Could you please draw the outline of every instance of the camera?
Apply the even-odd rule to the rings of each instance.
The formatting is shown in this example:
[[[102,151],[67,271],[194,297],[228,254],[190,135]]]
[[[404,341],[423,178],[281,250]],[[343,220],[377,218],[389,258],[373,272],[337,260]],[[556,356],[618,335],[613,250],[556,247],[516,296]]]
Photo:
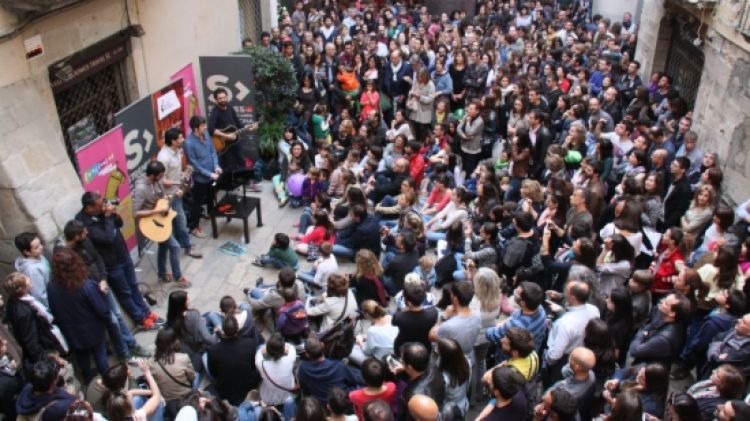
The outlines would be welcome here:
[[[104,204],[107,205],[117,206],[120,204],[120,200],[116,198],[111,198],[113,199],[106,199],[104,200]]]

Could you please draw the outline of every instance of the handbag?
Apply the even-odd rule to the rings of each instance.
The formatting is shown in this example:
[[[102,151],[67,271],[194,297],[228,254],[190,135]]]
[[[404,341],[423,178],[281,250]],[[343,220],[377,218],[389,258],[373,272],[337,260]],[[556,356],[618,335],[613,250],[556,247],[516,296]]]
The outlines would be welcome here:
[[[324,332],[318,333],[318,338],[324,346],[325,350],[325,356],[329,358],[341,360],[349,356],[351,353],[355,344],[355,333],[354,335],[356,321],[351,318],[344,318],[348,305],[348,300],[349,292],[347,291],[345,299],[344,309],[333,325]]]

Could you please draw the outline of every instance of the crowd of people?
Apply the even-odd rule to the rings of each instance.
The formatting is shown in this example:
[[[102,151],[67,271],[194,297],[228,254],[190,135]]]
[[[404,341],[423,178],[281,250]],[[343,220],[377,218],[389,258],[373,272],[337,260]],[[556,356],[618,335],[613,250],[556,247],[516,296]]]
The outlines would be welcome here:
[[[643,74],[635,56],[638,28],[630,12],[615,22],[592,14],[590,0],[479,1],[474,15],[461,11],[432,16],[424,5],[384,2],[347,4],[328,1],[296,3],[293,11],[281,9],[278,25],[257,43],[289,59],[299,83],[296,103],[278,147],[278,158],[267,166],[279,204],[303,210],[293,232],[276,233],[271,248],[252,263],[279,269],[275,283],[261,279],[243,291],[242,301],[225,295],[216,310],[192,308],[186,291],[191,285],[179,272],[179,250],[200,259],[188,233],[201,237],[199,211],[222,167],[207,136],[217,122],[194,117],[184,152],[197,170],[200,197],[174,223],[181,236],[160,250],[159,280],[174,282],[165,319],[153,312],[140,292],[115,207],[93,192],[83,194],[81,211],[67,226],[49,261],[40,238],[31,232],[17,235],[17,271],[5,278],[5,320],[0,347],[0,414],[26,420],[312,420],[627,420],[749,420],[750,330],[750,200],[733,209],[722,203],[722,172],[717,154],[702,147],[687,102],[666,73]],[[183,134],[173,130],[164,149],[138,186],[151,201],[180,174]],[[158,329],[153,356],[136,343],[124,316],[143,329]],[[354,273],[343,273],[338,260],[354,261]],[[107,346],[119,362],[110,365]],[[174,274],[166,273],[167,251]]]

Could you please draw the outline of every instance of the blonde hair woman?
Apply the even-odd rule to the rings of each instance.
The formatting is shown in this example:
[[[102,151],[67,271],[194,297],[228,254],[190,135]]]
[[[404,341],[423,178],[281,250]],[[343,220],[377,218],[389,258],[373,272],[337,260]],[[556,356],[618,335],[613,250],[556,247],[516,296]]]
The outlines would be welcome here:
[[[694,197],[689,208],[681,219],[681,226],[684,232],[692,235],[697,236],[710,224],[714,210],[715,189],[710,185],[704,184],[697,187]]]
[[[503,294],[501,290],[503,281],[494,270],[485,267],[477,268],[475,275],[471,278],[474,284],[475,292],[474,297],[469,306],[472,310],[480,315],[481,323],[481,329],[476,339],[474,350],[475,354],[474,367],[472,366],[471,387],[474,393],[479,393],[481,386],[481,377],[486,368],[485,363],[485,358],[489,347],[489,343],[485,336],[486,329],[495,325],[501,313],[501,307]]]
[[[387,294],[382,283],[382,276],[384,271],[378,259],[371,250],[364,249],[360,249],[355,256],[356,272],[353,276],[349,276],[350,282],[356,289],[356,300],[360,305],[366,300],[373,300],[383,305],[387,305],[388,299]]]
[[[357,345],[353,350],[350,359],[358,364],[368,357],[372,357],[382,360],[388,355],[394,352],[393,344],[399,332],[398,327],[392,325],[391,320],[392,318],[381,305],[372,300],[367,300],[362,303],[362,312],[366,320],[371,323],[365,335],[357,335],[356,339]]]

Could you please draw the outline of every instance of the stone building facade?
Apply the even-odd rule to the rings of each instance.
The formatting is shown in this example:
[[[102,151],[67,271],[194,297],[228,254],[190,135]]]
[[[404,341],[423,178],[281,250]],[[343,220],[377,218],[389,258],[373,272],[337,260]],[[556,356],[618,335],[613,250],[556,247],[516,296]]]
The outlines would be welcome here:
[[[13,244],[14,235],[24,231],[37,232],[48,242],[59,234],[63,226],[80,208],[81,185],[66,147],[59,109],[59,96],[56,78],[67,79],[76,75],[65,75],[65,64],[86,55],[100,54],[113,62],[96,71],[109,71],[118,88],[100,99],[102,106],[112,107],[111,113],[165,85],[173,73],[192,61],[197,74],[199,56],[225,54],[239,50],[242,37],[238,4],[237,0],[50,0],[33,2],[5,1],[0,9],[0,56],[3,66],[0,76],[0,243],[0,277],[8,272],[17,253]],[[40,41],[43,46],[43,54],[27,58],[25,45]],[[81,79],[81,83],[107,85],[108,79],[95,79],[96,73]],[[246,22],[242,25],[245,32],[249,30]]]
[[[702,149],[718,152],[724,176],[723,198],[730,206],[750,198],[750,161],[747,156],[750,149],[750,0],[725,0],[703,1],[679,0],[648,0],[643,3],[636,59],[641,62],[644,79],[654,72],[666,70],[675,80],[675,85],[693,106],[693,128],[699,136],[699,145]]]

